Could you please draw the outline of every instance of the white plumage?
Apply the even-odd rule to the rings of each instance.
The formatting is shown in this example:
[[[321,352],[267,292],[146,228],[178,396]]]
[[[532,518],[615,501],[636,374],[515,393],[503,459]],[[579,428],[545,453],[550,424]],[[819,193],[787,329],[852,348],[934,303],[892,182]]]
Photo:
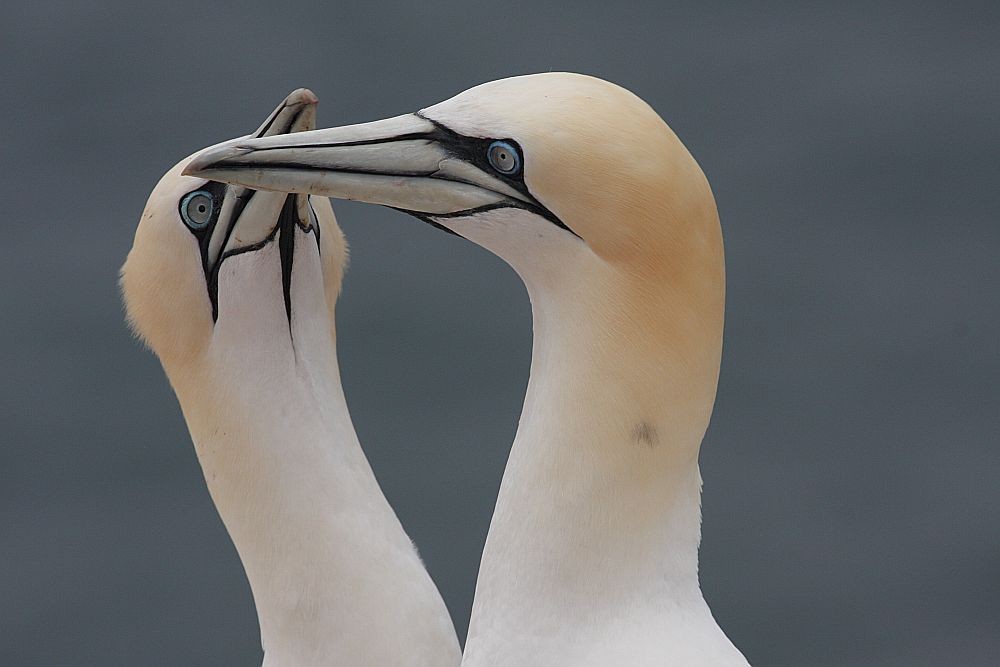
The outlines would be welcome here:
[[[530,383],[484,551],[463,665],[471,666],[631,665],[746,666],[746,660],[718,627],[699,589],[697,562],[700,527],[698,452],[714,402],[721,352],[724,298],[724,265],[721,233],[711,189],[696,162],[662,119],[638,97],[610,83],[579,75],[552,73],[489,82],[418,113],[368,124],[226,144],[204,153],[188,166],[188,173],[258,188],[310,193],[390,205],[466,237],[505,259],[522,277],[532,298],[534,346]]]
[[[244,564],[257,607],[266,667],[306,667],[324,665],[414,665],[424,667],[455,667],[461,660],[459,644],[443,601],[381,491],[357,440],[342,390],[336,352],[334,310],[347,257],[344,240],[327,199],[251,191],[181,175],[188,158],[166,174],[151,194],[122,274],[123,292],[133,326],[160,358],[180,402],[213,499]],[[254,136],[270,136],[313,128],[316,97],[302,89],[289,96]]]

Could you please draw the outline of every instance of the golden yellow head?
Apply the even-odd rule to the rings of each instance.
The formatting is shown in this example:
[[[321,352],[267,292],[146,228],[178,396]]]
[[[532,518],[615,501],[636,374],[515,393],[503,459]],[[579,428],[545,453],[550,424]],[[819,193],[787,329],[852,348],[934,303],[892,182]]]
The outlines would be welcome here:
[[[609,260],[631,262],[664,257],[688,234],[702,232],[712,236],[718,225],[713,196],[700,167],[669,127],[649,105],[626,89],[597,78],[571,73],[547,73],[510,78],[483,84],[425,110],[421,113],[464,135],[501,137],[515,140],[523,152],[523,179],[530,193],[591,246],[597,254]]]
[[[332,316],[347,258],[345,242],[327,199],[250,190],[181,174],[196,154],[181,161],[163,176],[150,195],[136,231],[134,244],[121,271],[121,286],[128,319],[134,331],[155,351],[168,370],[198,359],[211,342],[220,317],[226,316],[225,299],[253,304],[259,318],[290,318],[294,248],[287,239],[312,242],[321,259],[322,274],[305,278],[316,281],[325,292],[327,309]],[[252,136],[268,136],[314,128],[316,97],[304,88],[289,95]],[[274,262],[264,261],[264,253],[274,254]],[[258,290],[256,295],[240,294],[248,290]],[[259,254],[260,262],[249,261]]]
[[[631,271],[661,270],[666,262],[678,268],[692,257],[721,264],[721,239],[713,196],[700,167],[664,121],[641,99],[619,86],[589,76],[565,73],[547,73],[509,78],[480,85],[422,111],[375,122],[302,133],[298,135],[231,142],[201,154],[185,172],[255,188],[316,194],[389,205],[485,244],[518,268],[518,252],[530,251],[530,227],[510,223],[531,216],[538,227],[548,224],[565,235],[564,243],[585,242],[600,258]],[[495,243],[506,229],[510,248]],[[490,240],[475,231],[476,225],[489,229]]]

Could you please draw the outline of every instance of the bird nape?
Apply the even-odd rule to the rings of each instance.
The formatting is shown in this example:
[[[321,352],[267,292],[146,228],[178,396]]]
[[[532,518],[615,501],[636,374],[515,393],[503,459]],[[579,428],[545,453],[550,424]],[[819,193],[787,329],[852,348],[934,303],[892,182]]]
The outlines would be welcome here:
[[[151,193],[120,279],[131,327],[159,357],[180,402],[210,493],[244,564],[257,609],[265,666],[374,665],[417,665],[455,667],[462,660],[457,637],[444,603],[373,475],[356,436],[343,393],[335,349],[334,311],[347,258],[346,244],[327,199],[298,194],[264,192],[181,174],[192,158],[184,159],[166,174]],[[250,138],[265,138],[314,129],[317,98],[303,88],[289,95]]]
[[[714,403],[721,356],[724,298],[724,261],[721,232],[713,196],[700,167],[662,119],[637,96],[611,83],[576,74],[546,73],[485,83],[419,112],[375,122],[277,137],[234,141],[203,152],[186,167],[185,173],[250,187],[358,200],[398,208],[471,240],[505,259],[525,281],[532,303],[534,334],[531,373],[523,410],[483,554],[463,665],[492,665],[747,665],[746,660],[718,627],[699,589],[697,555],[700,538],[700,478],[697,455]]]

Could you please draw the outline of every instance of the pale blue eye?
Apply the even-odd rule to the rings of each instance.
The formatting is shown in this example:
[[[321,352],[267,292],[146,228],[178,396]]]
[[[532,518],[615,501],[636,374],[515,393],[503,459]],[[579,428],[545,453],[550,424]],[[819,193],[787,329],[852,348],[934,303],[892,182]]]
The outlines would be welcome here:
[[[499,172],[505,175],[515,175],[521,170],[521,157],[516,148],[511,144],[507,142],[498,140],[491,143],[488,149],[487,154],[490,165]]]
[[[182,200],[180,206],[180,212],[185,223],[191,228],[197,230],[205,228],[211,220],[214,210],[214,201],[212,195],[205,191],[196,191],[187,194]]]

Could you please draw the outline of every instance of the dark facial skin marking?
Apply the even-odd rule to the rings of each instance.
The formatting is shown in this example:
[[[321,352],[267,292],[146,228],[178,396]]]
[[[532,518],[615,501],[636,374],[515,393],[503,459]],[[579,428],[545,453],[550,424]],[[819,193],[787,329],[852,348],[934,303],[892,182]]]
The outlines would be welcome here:
[[[637,444],[652,448],[657,444],[658,439],[658,435],[655,427],[644,421],[634,425],[632,432],[632,436]]]

